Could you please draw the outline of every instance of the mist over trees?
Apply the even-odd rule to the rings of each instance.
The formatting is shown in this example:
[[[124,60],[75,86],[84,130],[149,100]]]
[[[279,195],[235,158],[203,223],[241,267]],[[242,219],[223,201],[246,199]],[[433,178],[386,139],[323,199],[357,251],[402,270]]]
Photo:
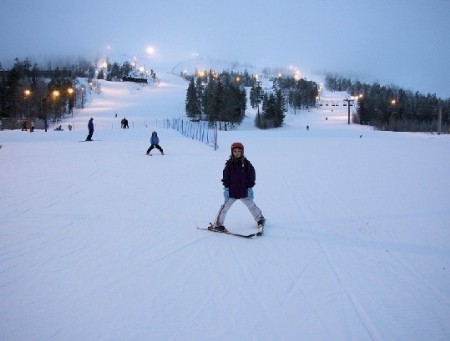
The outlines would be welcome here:
[[[60,63],[64,66],[54,66],[49,62],[44,70],[27,58],[23,61],[16,58],[13,66],[7,71],[0,67],[0,117],[2,121],[2,128],[11,129],[16,129],[22,126],[23,122],[30,124],[38,120],[45,122],[57,122],[66,116],[72,114],[74,108],[83,108],[86,101],[87,91],[100,91],[98,82],[94,84],[93,79],[105,79],[111,81],[118,81],[130,74],[134,67],[129,62],[125,62],[121,65],[117,63],[109,63],[101,67],[95,66],[99,63],[81,59],[74,63]],[[86,79],[85,83],[81,84],[79,79]]]
[[[270,78],[270,70],[266,69],[263,74],[264,79],[271,78],[272,88],[263,88],[261,79],[256,75],[252,75],[247,72],[224,71],[220,73],[211,70],[207,72],[197,70],[194,75],[183,75],[189,82],[186,93],[185,112],[188,118],[194,121],[206,121],[224,130],[232,129],[243,122],[247,106],[247,95],[251,107],[256,110],[254,125],[262,129],[276,128],[283,126],[286,112],[290,109],[294,112],[317,106],[319,87],[317,83],[305,79],[287,75]],[[25,120],[38,119],[56,123],[67,115],[72,114],[74,108],[82,108],[86,100],[86,92],[92,90],[92,80],[97,78],[109,81],[122,81],[135,71],[135,65],[127,61],[121,64],[108,62],[101,66],[97,63],[81,59],[74,63],[57,64],[48,63],[44,69],[27,59],[21,60],[17,58],[10,70],[5,70],[0,66],[0,116],[4,128],[14,129]],[[353,123],[372,126],[380,130],[420,132],[450,132],[450,99],[442,99],[433,94],[423,94],[407,90],[391,85],[369,84],[332,74],[326,74],[325,85],[330,91],[345,91],[356,100],[356,111],[352,117]],[[80,83],[80,79],[86,79],[89,88]]]
[[[111,63],[107,63],[107,72],[106,80],[111,81],[119,81],[128,76],[133,69],[133,65],[130,62],[126,61],[121,65],[117,62]]]
[[[84,75],[89,72],[89,68],[83,71],[81,66],[75,67],[71,70],[65,68],[61,69],[57,67],[53,69],[41,70],[37,64],[33,64],[27,59],[21,61],[17,58],[12,68],[7,71],[4,70],[0,71],[0,116],[7,127],[7,121],[14,128],[20,120],[38,118],[42,120],[56,121],[65,115],[71,113],[76,104],[76,97],[78,89],[78,84],[75,75],[79,74]]]
[[[434,93],[425,95],[418,92],[414,92],[394,86],[383,86],[377,83],[371,84],[362,83],[358,81],[354,81],[337,75],[327,74],[325,81],[325,85],[329,90],[344,91],[357,98],[357,108],[356,115],[353,116],[353,122],[364,125],[370,125],[379,130],[383,130],[403,132],[449,132],[450,124],[450,98],[445,100],[437,97]]]
[[[225,71],[219,74],[211,70],[207,73],[197,71],[195,75],[185,77],[190,81],[186,95],[186,115],[192,120],[206,120],[213,124],[218,124],[220,129],[229,129],[241,123],[245,115],[247,92],[244,88],[249,88],[249,101],[252,108],[258,110],[255,119],[255,126],[262,129],[282,127],[289,106],[296,110],[310,107],[315,105],[318,94],[318,84],[304,79],[297,80],[293,77],[280,76],[272,79],[272,89],[265,91],[262,87],[261,82],[257,76],[250,76],[247,72],[239,73]]]

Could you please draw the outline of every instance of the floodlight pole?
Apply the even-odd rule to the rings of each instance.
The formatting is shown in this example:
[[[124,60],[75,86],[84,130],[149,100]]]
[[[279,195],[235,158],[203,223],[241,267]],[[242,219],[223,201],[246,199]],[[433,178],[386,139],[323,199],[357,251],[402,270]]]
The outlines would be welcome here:
[[[347,102],[348,110],[348,124],[350,124],[350,110],[351,102],[355,102],[354,101],[353,99],[344,99],[345,102]]]

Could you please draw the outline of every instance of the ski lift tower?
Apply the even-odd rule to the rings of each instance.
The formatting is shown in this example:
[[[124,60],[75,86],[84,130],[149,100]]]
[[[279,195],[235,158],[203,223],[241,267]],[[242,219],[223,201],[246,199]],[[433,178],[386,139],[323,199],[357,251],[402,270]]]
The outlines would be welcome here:
[[[352,99],[346,98],[348,99],[344,99],[344,102],[347,102],[348,112],[348,123],[350,126],[350,106],[352,106],[352,104],[350,104],[356,100]]]

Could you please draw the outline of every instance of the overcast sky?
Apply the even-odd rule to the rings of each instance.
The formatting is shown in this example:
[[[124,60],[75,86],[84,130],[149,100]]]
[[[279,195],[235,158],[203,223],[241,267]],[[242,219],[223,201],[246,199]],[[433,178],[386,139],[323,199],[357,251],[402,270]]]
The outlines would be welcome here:
[[[126,54],[146,61],[146,65],[154,64],[156,70],[170,71],[171,66],[191,57],[194,52],[212,58],[262,66],[295,66],[307,73],[326,71],[342,73],[369,82],[378,81],[382,84],[395,84],[410,90],[435,93],[442,97],[450,97],[450,0],[206,0],[0,0],[0,61],[5,68],[16,56],[23,60],[26,56],[39,64],[43,57],[56,56],[84,56],[88,58]],[[148,55],[145,50],[150,46],[154,48],[154,55]]]

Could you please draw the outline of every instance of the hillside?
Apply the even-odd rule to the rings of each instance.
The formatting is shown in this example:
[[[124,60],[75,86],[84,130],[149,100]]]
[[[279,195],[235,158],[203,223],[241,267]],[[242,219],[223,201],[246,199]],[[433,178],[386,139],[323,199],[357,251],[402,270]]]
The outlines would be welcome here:
[[[263,131],[253,129],[251,110],[244,124],[236,131],[218,132],[218,151],[163,127],[163,119],[182,115],[187,83],[176,76],[162,74],[160,87],[102,82],[102,94],[91,94],[87,105],[62,124],[64,131],[34,132],[0,131],[0,189],[0,340],[320,340],[448,340],[450,336],[450,250],[448,173],[450,166],[448,155],[449,136],[377,132],[365,127],[347,124],[347,107],[325,107],[289,115],[282,129]],[[241,141],[256,170],[255,200],[267,219],[265,236],[251,240],[196,230],[213,219],[223,200],[220,178],[233,141]],[[236,232],[254,231],[254,222],[242,203],[237,202],[228,215],[225,226]],[[157,130],[166,155],[145,156],[152,130]],[[96,142],[78,143],[87,136],[86,121],[94,116]],[[324,93],[323,100],[340,101],[342,94]],[[129,119],[130,129],[119,129],[122,117]]]

